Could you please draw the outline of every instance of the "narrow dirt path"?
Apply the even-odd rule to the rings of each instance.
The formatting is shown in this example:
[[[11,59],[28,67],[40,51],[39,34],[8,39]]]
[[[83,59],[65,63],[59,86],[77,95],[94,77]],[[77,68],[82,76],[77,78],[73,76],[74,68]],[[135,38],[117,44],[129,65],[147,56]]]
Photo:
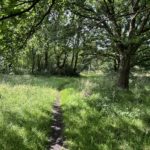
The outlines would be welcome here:
[[[51,129],[52,130],[51,135],[51,140],[52,138],[50,145],[51,145],[50,150],[60,150],[64,149],[63,146],[63,134],[62,136],[63,128],[63,124],[62,113],[60,101],[60,98],[59,91],[55,102],[53,106],[53,117]]]

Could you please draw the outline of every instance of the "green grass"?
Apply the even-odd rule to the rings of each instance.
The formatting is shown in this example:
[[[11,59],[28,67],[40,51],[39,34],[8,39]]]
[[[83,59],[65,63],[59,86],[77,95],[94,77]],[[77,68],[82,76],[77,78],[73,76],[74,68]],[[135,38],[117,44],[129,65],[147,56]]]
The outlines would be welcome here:
[[[5,75],[1,75],[0,80],[1,78],[0,89],[0,150],[42,150],[46,149],[47,144],[50,131],[50,127],[51,115],[52,104],[55,98],[56,94],[56,89],[61,82],[59,82],[59,77],[57,80],[53,77],[49,79],[45,77],[35,77],[27,75],[23,76],[19,76],[11,75],[9,76]]]
[[[144,78],[135,77],[134,81],[131,79],[131,92],[123,92],[116,88],[114,82],[115,78],[107,75],[105,77],[102,73],[98,75],[92,74],[87,76],[80,79],[76,79],[76,82],[72,85],[66,85],[65,89],[61,91],[61,95],[63,107],[64,117],[65,130],[64,132],[66,140],[65,143],[69,150],[150,150],[150,103],[149,99],[150,95],[150,82],[149,78],[143,77]]]
[[[56,97],[56,94],[59,89],[61,95],[63,114],[65,129],[64,128],[65,146],[70,150],[150,150],[150,104],[149,100],[150,94],[150,79],[148,75],[144,76],[144,74],[135,74],[130,81],[131,85],[131,92],[123,92],[115,87],[115,76],[109,75],[105,75],[101,72],[96,73],[83,74],[81,78],[57,77],[51,77],[37,76],[37,77],[26,75],[22,76],[8,75],[1,75],[0,78],[1,83],[0,84],[0,150],[45,150],[47,146],[52,116],[51,113],[53,103]]]

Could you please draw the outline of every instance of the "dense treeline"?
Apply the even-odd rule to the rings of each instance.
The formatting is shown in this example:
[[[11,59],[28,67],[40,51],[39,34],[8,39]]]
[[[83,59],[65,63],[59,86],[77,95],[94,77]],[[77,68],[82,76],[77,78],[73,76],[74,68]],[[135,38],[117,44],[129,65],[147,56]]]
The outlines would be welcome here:
[[[72,1],[68,0],[44,0],[46,1],[38,0],[18,0],[20,1],[10,0],[7,1],[3,0],[0,3],[0,68],[1,72],[6,73],[12,72],[17,73],[26,71],[34,74],[37,73],[42,73],[66,75],[72,76],[77,75],[83,70],[88,69],[92,64],[95,68],[104,61],[113,63],[114,69],[119,75],[117,85],[124,89],[129,89],[129,75],[132,68],[136,65],[147,68],[149,67],[150,61],[150,4],[149,0],[101,0],[97,1],[93,0],[76,0]]]

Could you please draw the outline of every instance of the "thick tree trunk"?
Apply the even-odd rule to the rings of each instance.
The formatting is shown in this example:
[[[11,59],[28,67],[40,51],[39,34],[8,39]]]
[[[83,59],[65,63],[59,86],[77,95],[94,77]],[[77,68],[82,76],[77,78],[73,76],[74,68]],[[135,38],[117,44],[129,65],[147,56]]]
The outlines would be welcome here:
[[[117,60],[115,58],[114,61],[114,71],[117,72],[118,70],[117,64]]]
[[[130,55],[122,54],[120,54],[120,63],[119,72],[118,87],[122,88],[123,89],[129,89],[129,80],[130,66]]]
[[[114,71],[117,72],[119,71],[120,62],[120,58],[117,56],[114,60]]]

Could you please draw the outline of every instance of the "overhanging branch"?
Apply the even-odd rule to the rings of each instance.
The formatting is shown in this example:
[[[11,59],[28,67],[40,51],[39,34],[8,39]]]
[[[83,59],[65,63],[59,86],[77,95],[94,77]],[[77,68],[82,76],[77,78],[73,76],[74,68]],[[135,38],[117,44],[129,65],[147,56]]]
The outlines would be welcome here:
[[[41,0],[36,0],[31,4],[33,5],[31,5],[27,8],[21,11],[10,14],[9,15],[0,17],[0,21],[1,21],[11,18],[15,17],[20,16],[25,13],[28,12],[33,8],[34,8],[34,6]]]

